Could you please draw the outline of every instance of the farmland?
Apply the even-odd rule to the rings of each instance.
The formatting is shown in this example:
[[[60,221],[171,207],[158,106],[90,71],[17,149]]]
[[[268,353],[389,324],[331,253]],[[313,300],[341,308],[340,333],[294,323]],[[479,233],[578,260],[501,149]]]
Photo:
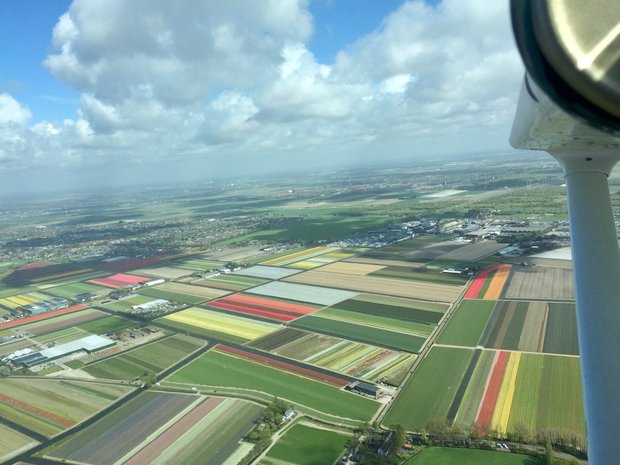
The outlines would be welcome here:
[[[256,265],[239,271],[234,272],[233,275],[241,275],[267,279],[274,280],[280,279],[301,272],[298,270],[294,270],[280,267]]]
[[[132,295],[128,297],[101,305],[102,308],[115,312],[128,312],[132,306],[137,305],[143,304],[156,300],[152,297],[149,297],[141,295]]]
[[[36,335],[50,332],[73,326],[79,325],[92,320],[96,320],[106,316],[106,314],[100,311],[92,309],[85,309],[83,310],[69,313],[19,326],[20,330]]]
[[[76,381],[62,381],[47,379],[4,379],[0,385],[0,412],[2,417],[19,424],[41,435],[50,437],[74,425],[85,418],[108,405],[119,397],[129,392],[133,388],[125,386]]]
[[[450,448],[432,447],[424,450],[406,462],[405,465],[452,465],[456,464],[461,465],[536,465],[537,462],[530,456],[503,452],[456,448]]]
[[[460,285],[465,285],[470,277],[466,275],[443,273],[441,269],[436,269],[427,267],[409,268],[398,266],[386,266],[369,274],[372,276],[419,281],[444,284]]]
[[[284,463],[292,465],[320,465],[333,464],[343,452],[346,444],[350,436],[348,435],[322,429],[318,429],[306,424],[296,424],[270,449],[259,465],[280,465]]]
[[[535,299],[548,300],[574,300],[573,278],[573,274],[571,269],[549,267],[515,267],[506,293],[506,299],[524,299],[531,300]]]
[[[145,345],[113,357],[86,366],[81,369],[96,378],[104,378],[120,380],[127,379],[133,379],[145,373],[157,374],[199,348],[203,345],[202,341],[190,337],[179,335],[175,335]]]
[[[173,267],[185,269],[190,271],[190,273],[195,271],[204,272],[212,269],[216,269],[222,267],[225,263],[221,261],[218,261],[203,257],[199,255],[194,255],[189,257],[174,259],[173,261],[167,262]]]
[[[321,311],[319,315],[367,325],[410,332],[424,337],[431,333],[442,317],[447,307],[442,304],[394,298],[377,295],[364,294],[339,303]]]
[[[263,336],[278,329],[277,325],[254,320],[196,307],[193,307],[188,309],[180,311],[158,319],[156,321],[161,322],[184,331],[188,331],[191,333],[199,334],[219,340],[235,343],[243,343]]]
[[[463,245],[462,243],[454,243],[448,246],[441,241],[441,237],[433,235],[423,235],[378,249],[369,251],[363,255],[363,258],[382,259],[396,259],[411,262],[424,262],[435,258],[451,250],[459,247]]]
[[[406,285],[402,280],[397,279],[368,276],[345,275],[340,273],[326,272],[319,269],[285,278],[287,282],[339,288],[353,291],[366,292],[430,301],[451,302],[457,299],[462,290],[462,286],[412,281],[406,281]]]
[[[505,247],[505,245],[492,240],[485,240],[474,243],[461,246],[463,247],[456,248],[436,258],[442,260],[454,261],[473,262],[480,260],[485,257],[492,254]]]
[[[219,352],[212,350],[190,363],[169,377],[166,381],[193,386],[200,385],[244,390],[248,392],[267,393],[268,397],[276,396],[300,405],[336,416],[364,421],[368,421],[379,407],[378,403],[340,390],[327,384],[284,372]]]
[[[177,268],[169,266],[160,266],[156,267],[142,268],[131,271],[137,274],[151,277],[156,278],[160,278],[170,280],[175,279],[192,274],[192,270],[189,270],[181,268]]]
[[[0,299],[0,306],[4,307],[10,310],[15,309],[19,307],[24,305],[35,304],[42,301],[49,300],[50,297],[40,292],[31,292],[29,293],[19,294],[6,297]]]
[[[473,354],[471,350],[434,347],[420,364],[413,375],[405,385],[400,394],[395,400],[383,422],[387,425],[402,424],[407,430],[418,431],[422,430],[430,420],[447,416],[453,400]]]
[[[23,450],[35,446],[38,442],[29,437],[22,434],[0,423],[0,461],[4,461],[16,455]]]
[[[316,256],[306,259],[287,265],[289,267],[300,269],[304,270],[311,269],[331,263],[351,257],[355,254],[338,251],[333,251],[320,255]]]
[[[357,263],[345,262],[339,262],[324,266],[320,270],[329,272],[347,274],[359,276],[364,276],[369,274],[387,268],[384,266],[369,264]]]
[[[128,274],[119,273],[105,277],[88,280],[87,282],[110,288],[118,288],[138,284],[144,282],[149,281],[150,278],[141,276],[130,275]]]
[[[349,291],[343,290],[297,284],[286,282],[274,281],[249,290],[251,293],[279,298],[290,299],[298,301],[321,305],[333,305],[339,302],[353,297],[358,294]]]
[[[242,400],[151,392],[145,392],[86,429],[73,436],[66,442],[47,451],[48,456],[91,463],[95,465],[111,465],[115,463],[130,465],[148,464],[203,465],[220,465],[237,449],[239,441],[249,430],[262,408],[254,404]]]
[[[397,352],[366,344],[358,343],[326,335],[307,332],[291,328],[287,328],[252,342],[250,345],[255,348],[271,351],[272,353],[339,372],[347,375],[375,381],[383,378],[395,385],[399,384],[415,360],[415,355]]]
[[[465,294],[465,298],[471,299],[498,300],[502,294],[505,285],[510,273],[511,265],[503,264],[497,264],[480,272],[476,277]]]
[[[347,322],[403,332],[407,332],[424,337],[428,336],[434,328],[434,325],[402,320],[378,315],[374,315],[367,313],[340,309],[335,306],[321,310],[317,315],[323,317]]]
[[[483,332],[497,302],[492,301],[463,300],[457,308],[440,335],[437,341],[439,344],[458,345],[474,347],[478,345]]]
[[[490,348],[552,353],[572,355],[578,355],[577,325],[575,311],[575,305],[571,303],[549,303],[541,301],[530,302],[524,301],[502,301],[496,308],[487,330],[487,337],[483,344]]]
[[[241,291],[268,282],[268,280],[262,278],[250,276],[243,276],[239,274],[222,274],[204,279],[192,281],[193,285],[201,286],[228,291]]]
[[[40,314],[22,318],[0,324],[0,330],[5,329],[12,328],[18,326],[50,319],[57,316],[64,315],[86,309],[87,307],[79,304],[69,307],[58,310],[55,310]]]
[[[229,292],[223,290],[207,288],[199,286],[195,286],[187,284],[172,282],[168,282],[157,286],[141,288],[138,292],[143,295],[166,300],[193,305],[226,295]]]
[[[98,286],[92,284],[86,283],[77,282],[77,283],[66,284],[61,286],[50,287],[45,289],[45,293],[60,297],[69,299],[74,297],[79,294],[84,293],[92,293],[98,295],[102,295],[106,293],[106,290]]]
[[[281,301],[246,295],[235,294],[224,298],[209,302],[209,306],[239,313],[250,316],[257,316],[267,318],[278,321],[290,321],[305,315],[315,312],[318,308],[305,305],[295,304]]]
[[[573,357],[487,350],[478,351],[478,357],[472,358],[472,350],[435,346],[422,362],[393,405],[385,419],[384,424],[402,423],[408,430],[420,430],[432,419],[454,417],[449,420],[467,427],[475,424],[482,430],[492,430],[501,435],[518,432],[528,438],[536,438],[549,433],[555,440],[576,441],[578,446],[585,443],[585,427],[581,394],[579,358]]]
[[[136,323],[125,319],[114,316],[108,316],[106,317],[82,323],[80,323],[77,327],[85,331],[95,334],[113,333],[136,326]]]
[[[315,247],[291,253],[275,258],[265,261],[260,264],[264,265],[279,266],[284,266],[293,263],[311,259],[312,258],[338,249],[334,248],[328,247]]]
[[[86,429],[82,430],[47,454],[59,458],[95,464],[112,464],[121,458],[174,417],[179,412],[193,404],[198,399],[194,396],[152,392],[145,392],[129,401],[121,407]]]
[[[343,387],[349,384],[350,380],[330,374],[311,368],[292,363],[265,355],[224,345],[219,345],[214,349],[219,352],[224,353],[250,361],[258,363],[269,367],[273,367],[283,371],[319,381],[339,387]]]
[[[390,348],[412,352],[418,352],[427,338],[421,336],[417,336],[412,334],[371,327],[323,317],[310,315],[294,321],[290,324],[294,327],[320,332],[336,336]]]

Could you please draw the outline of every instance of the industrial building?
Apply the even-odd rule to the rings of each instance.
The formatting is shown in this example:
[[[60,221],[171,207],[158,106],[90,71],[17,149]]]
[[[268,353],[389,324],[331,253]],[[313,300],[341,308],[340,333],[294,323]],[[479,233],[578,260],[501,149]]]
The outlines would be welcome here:
[[[43,363],[82,351],[89,354],[115,345],[116,342],[106,337],[97,335],[92,335],[80,339],[56,346],[37,351],[30,349],[24,349],[13,353],[4,358],[4,361],[8,361],[15,366],[23,366],[28,368]]]

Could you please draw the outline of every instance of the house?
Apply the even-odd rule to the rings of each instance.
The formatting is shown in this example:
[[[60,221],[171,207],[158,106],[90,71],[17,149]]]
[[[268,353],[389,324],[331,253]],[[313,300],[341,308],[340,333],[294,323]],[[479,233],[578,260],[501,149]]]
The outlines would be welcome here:
[[[282,421],[285,422],[290,421],[295,415],[295,410],[291,408],[288,408],[285,412],[282,417]]]

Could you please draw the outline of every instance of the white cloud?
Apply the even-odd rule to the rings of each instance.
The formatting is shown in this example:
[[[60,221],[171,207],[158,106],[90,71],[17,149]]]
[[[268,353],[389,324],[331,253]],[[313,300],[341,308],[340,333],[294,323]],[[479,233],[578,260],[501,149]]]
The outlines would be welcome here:
[[[0,126],[7,125],[10,123],[22,124],[27,122],[32,117],[30,110],[22,105],[10,95],[5,93],[0,93]]]
[[[197,156],[209,161],[241,156],[262,157],[261,163],[268,164],[272,154],[289,154],[289,160],[307,160],[308,165],[325,157],[413,156],[417,153],[441,152],[461,147],[463,151],[505,146],[522,72],[510,31],[507,2],[445,0],[435,7],[418,0],[407,2],[383,20],[381,26],[339,52],[334,63],[320,63],[308,46],[314,27],[307,0],[246,0],[173,2],[168,0],[74,0],[68,12],[61,16],[53,31],[53,51],[43,63],[54,76],[81,92],[80,108],[74,120],[62,122],[41,122],[29,128],[30,111],[8,95],[0,93],[0,126],[12,123],[1,135],[3,167],[33,164],[57,166],[101,166],[121,159],[125,165],[146,160],[166,166],[167,161]]]

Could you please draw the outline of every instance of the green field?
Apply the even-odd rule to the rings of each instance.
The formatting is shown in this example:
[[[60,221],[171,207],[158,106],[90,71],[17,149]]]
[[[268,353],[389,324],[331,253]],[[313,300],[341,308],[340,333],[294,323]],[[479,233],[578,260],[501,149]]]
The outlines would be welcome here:
[[[403,388],[391,407],[382,424],[387,425],[402,424],[408,431],[420,431],[425,427],[428,421],[437,418],[445,418],[473,354],[473,350],[438,347],[434,347],[416,369],[413,375]]]
[[[81,369],[97,378],[124,380],[133,379],[147,373],[157,374],[197,349],[203,345],[202,341],[187,336],[175,335],[137,348],[108,359],[85,366]]]
[[[139,294],[159,299],[163,299],[168,300],[173,302],[184,303],[192,305],[198,304],[207,300],[207,298],[195,295],[186,294],[162,289],[158,287],[147,287],[141,288],[138,292]]]
[[[530,456],[496,451],[489,451],[468,449],[432,447],[424,450],[406,462],[405,465],[543,465],[545,462]]]
[[[512,404],[508,426],[508,431],[523,426],[533,434],[547,432],[559,438],[569,439],[575,436],[585,443],[585,424],[581,391],[581,382],[579,361],[578,357],[570,357],[522,353],[516,380],[516,388]]]
[[[411,321],[406,321],[379,315],[372,314],[340,309],[336,306],[327,308],[320,311],[317,315],[364,325],[373,326],[390,330],[405,331],[420,335],[426,337],[435,329],[435,325],[428,324]]]
[[[89,333],[98,334],[111,333],[123,330],[136,326],[136,323],[125,319],[113,316],[110,316],[80,324],[76,327]]]
[[[165,263],[167,265],[190,270],[203,272],[222,267],[224,263],[217,261],[202,258],[193,256],[185,258],[175,259],[172,261]]]
[[[573,303],[550,303],[543,351],[549,353],[578,355],[579,353],[575,304]]]
[[[46,344],[53,341],[56,345],[68,342],[79,339],[90,335],[88,332],[84,331],[77,327],[70,327],[61,330],[34,337],[34,340],[41,344]]]
[[[300,405],[309,407],[332,415],[364,421],[369,421],[379,406],[377,402],[348,393],[327,384],[288,373],[246,360],[211,350],[204,355],[185,366],[169,377],[167,381],[191,385],[197,385],[229,387],[262,392],[285,399]]]
[[[148,297],[141,295],[133,295],[133,296],[101,305],[102,308],[115,312],[128,312],[133,305],[138,305],[146,303],[155,300],[153,297]]]
[[[446,273],[442,273],[442,269],[422,268],[409,268],[397,266],[387,266],[380,270],[370,273],[371,276],[375,276],[388,278],[405,279],[445,284],[465,285],[470,277],[466,276]]]
[[[356,324],[338,320],[310,315],[296,320],[290,324],[292,326],[355,340],[385,347],[399,349],[411,352],[418,352],[427,338],[406,333],[399,332]]]
[[[269,450],[265,458],[258,465],[281,465],[285,463],[289,465],[320,465],[333,464],[343,452],[347,442],[350,436],[332,431],[314,428],[303,424],[296,424]]]
[[[437,340],[438,344],[458,345],[474,347],[478,345],[482,334],[492,313],[496,303],[495,301],[472,300],[463,300],[457,308],[442,331]]]
[[[64,298],[73,298],[77,295],[83,293],[92,293],[101,295],[106,293],[107,291],[104,290],[99,286],[92,284],[79,282],[44,289],[45,293]]]
[[[363,295],[338,303],[336,308],[379,316],[392,318],[393,319],[434,325],[438,323],[447,309],[446,305],[394,298],[378,296]]]
[[[245,289],[269,282],[269,280],[267,279],[260,278],[235,274],[223,274],[200,281],[200,285],[224,290],[237,291],[245,290]]]

